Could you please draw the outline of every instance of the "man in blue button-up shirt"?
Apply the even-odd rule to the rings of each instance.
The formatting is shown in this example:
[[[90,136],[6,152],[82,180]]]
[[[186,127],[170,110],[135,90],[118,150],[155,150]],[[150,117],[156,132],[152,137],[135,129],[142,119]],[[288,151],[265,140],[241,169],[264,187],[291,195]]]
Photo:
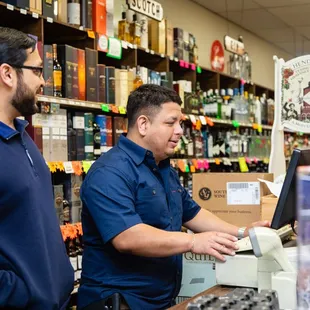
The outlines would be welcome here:
[[[82,186],[81,195],[83,202],[82,220],[85,246],[83,261],[82,282],[79,290],[78,303],[80,308],[90,309],[100,309],[100,300],[104,300],[115,293],[120,293],[131,309],[164,309],[172,306],[180,288],[182,273],[182,253],[190,251],[194,253],[209,254],[223,261],[223,254],[234,255],[235,244],[238,228],[223,221],[197,205],[181,185],[176,173],[170,166],[169,157],[173,156],[175,148],[183,133],[180,123],[182,119],[181,106],[181,99],[173,90],[155,85],[143,85],[129,95],[127,108],[128,122],[128,137],[121,136],[117,145],[110,151],[98,159],[90,169]],[[182,225],[197,233],[193,235],[180,232]]]

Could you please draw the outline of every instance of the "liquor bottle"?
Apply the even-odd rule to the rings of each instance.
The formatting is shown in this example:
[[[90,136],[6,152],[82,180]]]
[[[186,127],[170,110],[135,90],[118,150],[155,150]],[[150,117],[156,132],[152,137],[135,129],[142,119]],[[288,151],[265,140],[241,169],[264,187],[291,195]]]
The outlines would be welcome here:
[[[93,137],[94,149],[94,160],[98,159],[100,157],[101,153],[101,138],[100,127],[95,121],[93,124],[93,131],[94,139]]]
[[[137,22],[137,17],[135,13],[133,16],[133,20],[130,24],[129,27],[130,39],[130,43],[138,45],[142,44],[141,43],[141,26],[139,22]]]
[[[129,28],[129,24],[126,18],[126,13],[124,10],[122,13],[122,19],[119,21],[118,26],[118,38],[121,40],[129,42],[130,41]]]
[[[136,71],[136,76],[133,82],[133,90],[134,90],[141,86],[143,83],[142,78],[141,80],[140,66],[137,66]]]
[[[60,64],[59,63],[57,55],[57,45],[55,44],[53,44],[53,95],[56,97],[62,97],[62,68]]]
[[[74,25],[80,26],[81,22],[81,13],[80,4],[80,0],[68,0],[68,23]]]

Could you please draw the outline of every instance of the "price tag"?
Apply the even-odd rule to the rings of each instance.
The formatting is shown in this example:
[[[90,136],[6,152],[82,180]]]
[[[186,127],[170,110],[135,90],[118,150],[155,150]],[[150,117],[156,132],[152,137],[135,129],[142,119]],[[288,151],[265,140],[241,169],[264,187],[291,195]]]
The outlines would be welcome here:
[[[196,124],[196,119],[194,115],[189,115],[189,117],[191,121],[195,126]]]
[[[120,40],[115,38],[109,37],[108,44],[108,51],[107,56],[113,58],[117,59],[121,59],[122,55],[122,45]]]
[[[133,48],[133,45],[130,43],[128,43],[128,47],[131,48]]]
[[[85,173],[87,173],[89,170],[91,166],[91,161],[82,161],[82,166]]]
[[[180,60],[179,63],[180,67],[185,67],[185,62],[182,60]]]
[[[103,104],[101,105],[102,111],[106,112],[110,112],[109,106],[105,104]]]
[[[47,17],[47,22],[52,23],[53,23],[53,19],[51,17]]]
[[[70,100],[69,99],[68,104],[74,106],[75,104],[76,103],[72,100]]]
[[[137,49],[137,45],[135,43],[133,46],[133,49]]]
[[[155,53],[154,50],[151,50],[150,53],[152,55],[156,54]]]
[[[198,65],[196,69],[197,73],[201,74],[202,72],[202,70]]]
[[[201,122],[202,125],[206,125],[207,124],[205,116],[200,115],[199,118]]]
[[[196,65],[195,64],[191,64],[191,66],[190,64],[191,70],[196,71]]]
[[[113,113],[117,113],[118,115],[119,111],[119,110],[117,106],[112,105],[112,111]]]
[[[262,133],[262,125],[258,125],[258,128],[257,129],[259,133]]]
[[[171,56],[168,58],[172,61],[175,59],[173,58],[175,57]]]
[[[239,163],[240,171],[243,172],[248,172],[249,170],[247,165],[246,160],[244,157],[240,157],[239,159]]]
[[[7,4],[7,9],[13,11],[14,11],[14,6],[10,4]]]
[[[184,67],[188,69],[189,67],[189,63],[184,61]]]
[[[210,166],[209,163],[209,162],[207,159],[203,161],[203,165],[205,170],[208,170]]]
[[[73,166],[72,167],[72,162],[63,162],[63,164],[65,171],[66,174],[70,174],[74,173]]]
[[[39,17],[38,13],[33,12],[32,15],[32,17],[38,19]]]
[[[84,31],[84,27],[82,25],[81,27],[80,25],[79,30]]]
[[[179,60],[176,56],[174,59],[175,62],[178,62]]]
[[[150,50],[148,49],[145,50],[146,53],[150,53]]]
[[[159,55],[163,58],[165,58],[165,55],[163,54]]]
[[[196,171],[195,166],[193,165],[190,166],[190,171],[191,173],[195,173]]]
[[[66,104],[68,102],[64,99],[61,99],[60,102],[62,104]]]
[[[216,165],[220,165],[221,162],[219,158],[215,158],[215,163]]]
[[[128,48],[128,43],[126,41],[122,41],[122,48],[128,49],[126,48]]]
[[[90,30],[88,30],[87,33],[89,38],[95,39],[95,35],[94,31]]]
[[[119,113],[124,115],[125,113],[126,115],[126,109],[123,107],[119,107]]]
[[[20,9],[20,13],[24,15],[27,15],[27,10],[23,9]]]

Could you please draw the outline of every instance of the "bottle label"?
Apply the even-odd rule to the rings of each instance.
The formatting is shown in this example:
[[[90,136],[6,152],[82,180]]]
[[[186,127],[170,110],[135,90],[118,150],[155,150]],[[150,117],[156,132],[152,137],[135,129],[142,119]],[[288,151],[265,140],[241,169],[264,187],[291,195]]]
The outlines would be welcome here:
[[[56,71],[56,69],[53,73],[54,87],[59,88],[63,87],[62,86],[62,71]]]
[[[135,36],[137,37],[141,37],[141,25],[137,24],[135,26]]]
[[[68,3],[68,23],[71,24],[76,25],[80,25],[80,4],[78,3]]]

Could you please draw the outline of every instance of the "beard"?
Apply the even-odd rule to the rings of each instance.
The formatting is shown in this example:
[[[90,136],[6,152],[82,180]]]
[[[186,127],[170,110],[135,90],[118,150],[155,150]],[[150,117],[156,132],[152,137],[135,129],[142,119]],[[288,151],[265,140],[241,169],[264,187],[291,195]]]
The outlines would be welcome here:
[[[12,99],[11,103],[20,114],[22,116],[29,116],[39,112],[39,109],[36,103],[36,95],[23,81],[22,77],[19,74],[17,77],[17,88],[15,93]]]

